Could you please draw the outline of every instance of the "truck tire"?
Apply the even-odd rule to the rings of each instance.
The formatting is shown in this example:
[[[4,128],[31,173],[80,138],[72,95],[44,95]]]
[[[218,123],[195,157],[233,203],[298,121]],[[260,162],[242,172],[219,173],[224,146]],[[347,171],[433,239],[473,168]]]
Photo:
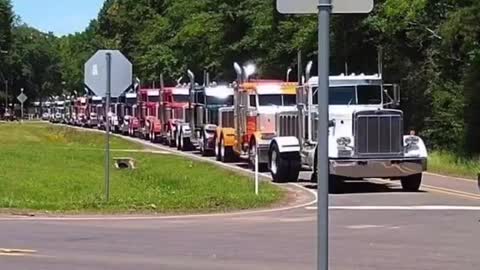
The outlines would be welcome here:
[[[220,160],[224,163],[232,162],[234,159],[234,155],[232,147],[226,147],[224,141],[223,136],[220,141],[220,150],[219,148],[220,156]]]
[[[295,152],[291,153],[280,153],[278,145],[274,143],[270,151],[269,156],[269,164],[270,170],[273,180],[273,182],[278,183],[296,182],[298,179],[301,167],[300,161],[300,157],[299,153]]]
[[[401,178],[401,183],[403,191],[410,192],[415,192],[419,191],[421,184],[423,175],[420,173],[421,174],[417,174]]]
[[[178,144],[179,142],[178,150],[183,151],[188,151],[190,148],[190,138],[185,138],[183,137],[183,133],[180,133],[179,140]]]

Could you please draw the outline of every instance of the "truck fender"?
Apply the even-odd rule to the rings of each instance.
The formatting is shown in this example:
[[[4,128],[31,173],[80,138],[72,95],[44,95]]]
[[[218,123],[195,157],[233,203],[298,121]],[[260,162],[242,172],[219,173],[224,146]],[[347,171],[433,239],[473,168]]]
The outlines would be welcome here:
[[[403,139],[404,139],[404,145],[406,148],[407,144],[406,142],[408,138],[414,137],[419,140],[418,141],[416,144],[416,146],[408,151],[405,152],[405,156],[407,157],[411,157],[428,158],[428,151],[423,139],[417,136],[405,135]]]
[[[271,148],[276,143],[280,152],[281,153],[300,152],[300,143],[297,137],[278,137],[273,139],[270,145]]]
[[[218,140],[220,140],[220,137],[223,136],[225,146],[231,147],[235,145],[236,139],[236,134],[234,129],[232,128],[221,128],[221,133],[219,138],[218,136]]]

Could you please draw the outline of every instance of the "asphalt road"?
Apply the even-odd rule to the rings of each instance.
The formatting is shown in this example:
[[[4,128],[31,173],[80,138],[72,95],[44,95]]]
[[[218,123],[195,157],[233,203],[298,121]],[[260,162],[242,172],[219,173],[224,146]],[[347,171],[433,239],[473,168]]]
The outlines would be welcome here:
[[[60,217],[53,219],[0,216],[0,270],[18,269],[72,269],[186,269],[233,269],[261,269],[290,270],[315,269],[316,255],[316,204],[311,204],[294,209],[270,212],[190,217],[81,217],[74,219]],[[330,263],[332,269],[399,270],[425,269],[448,270],[454,269],[475,270],[480,268],[479,246],[480,242],[480,196],[476,182],[430,175],[426,175],[422,192],[414,193],[402,192],[399,184],[373,180],[366,182],[350,182],[344,185],[338,194],[331,195]],[[12,249],[25,249],[24,253],[2,253],[1,248]],[[308,182],[299,183],[314,192],[316,187]],[[304,173],[302,178],[309,178],[308,174]]]

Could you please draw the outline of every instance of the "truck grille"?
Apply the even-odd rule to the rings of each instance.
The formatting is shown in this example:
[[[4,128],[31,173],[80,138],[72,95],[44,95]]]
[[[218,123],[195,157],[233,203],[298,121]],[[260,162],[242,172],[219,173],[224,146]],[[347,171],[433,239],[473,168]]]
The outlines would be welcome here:
[[[277,114],[277,135],[280,136],[293,136],[297,137],[300,135],[298,130],[299,124],[298,126],[299,117],[297,113],[293,112],[285,112]]]
[[[219,123],[221,127],[228,128],[232,128],[235,126],[234,121],[235,121],[234,116],[234,111],[232,110],[223,110],[220,112],[221,116],[221,123]]]
[[[380,110],[376,111],[364,111],[354,114],[354,121],[353,125],[355,137],[355,150],[357,156],[371,157],[382,156],[401,156],[403,153],[403,141],[402,137],[403,129],[403,115],[401,111],[385,110]]]

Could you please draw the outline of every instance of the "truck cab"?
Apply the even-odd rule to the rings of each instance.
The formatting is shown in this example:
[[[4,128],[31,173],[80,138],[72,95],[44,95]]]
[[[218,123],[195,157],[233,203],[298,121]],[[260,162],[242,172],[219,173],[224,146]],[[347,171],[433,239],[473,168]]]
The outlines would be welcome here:
[[[160,105],[160,89],[155,89],[143,88],[138,91],[137,101],[137,105],[134,109],[135,114],[130,120],[130,135],[134,136],[138,135],[140,137],[148,140],[151,136],[151,126],[158,123],[158,109]]]
[[[282,81],[268,80],[258,80],[239,84],[235,84],[234,91],[235,96],[234,101],[234,106],[228,109],[221,109],[221,118],[229,118],[228,113],[233,114],[233,128],[220,126],[217,132],[216,152],[218,160],[228,161],[237,158],[247,159],[252,166],[258,153],[259,165],[265,168],[268,162],[268,152],[271,140],[276,136],[276,113],[284,111],[292,111],[296,109],[296,89],[297,83],[286,83]],[[228,121],[220,121],[221,125]]]
[[[221,108],[233,106],[233,87],[227,84],[219,85],[207,82],[208,86],[195,86],[191,88],[190,97],[193,102],[192,103],[191,108],[188,109],[189,115],[188,120],[180,124],[180,132],[178,141],[182,143],[179,148],[182,150],[193,149],[198,148],[203,156],[214,154],[215,146],[215,134],[218,126],[219,116],[219,111]]]
[[[123,99],[122,106],[122,116],[120,120],[120,132],[125,135],[129,134],[130,126],[130,122],[131,118],[135,115],[135,110],[137,102],[137,93],[133,92],[134,93],[127,93],[121,98]]]
[[[400,180],[404,189],[408,191],[415,191],[419,189],[422,177],[422,172],[426,170],[427,152],[424,142],[421,138],[412,134],[404,135],[403,116],[403,111],[388,108],[399,104],[399,88],[394,86],[392,96],[388,91],[381,75],[377,74],[371,75],[342,74],[338,76],[330,76],[329,101],[329,124],[328,145],[330,176],[333,186],[337,180],[349,179],[382,178]],[[296,112],[284,112],[277,114],[277,119],[280,123],[277,130],[277,136],[270,145],[269,164],[270,170],[275,182],[296,181],[301,165],[311,168],[315,177],[317,165],[317,148],[318,102],[317,97],[318,77],[311,77],[303,87],[299,88],[297,98],[298,108]]]
[[[87,99],[89,100],[87,108],[87,121],[86,126],[90,128],[96,127],[100,127],[104,120],[104,111],[103,98],[99,96],[92,96]]]
[[[85,126],[87,122],[87,115],[86,117],[88,100],[86,97],[78,97],[75,101],[74,111],[75,115],[75,121],[74,121],[76,126]]]
[[[190,99],[189,85],[178,85],[175,87],[165,87],[162,92],[162,104],[160,110],[162,130],[161,133],[162,140],[167,144],[173,147],[179,145],[177,136],[178,132],[177,127],[180,123],[187,121],[188,110]]]

